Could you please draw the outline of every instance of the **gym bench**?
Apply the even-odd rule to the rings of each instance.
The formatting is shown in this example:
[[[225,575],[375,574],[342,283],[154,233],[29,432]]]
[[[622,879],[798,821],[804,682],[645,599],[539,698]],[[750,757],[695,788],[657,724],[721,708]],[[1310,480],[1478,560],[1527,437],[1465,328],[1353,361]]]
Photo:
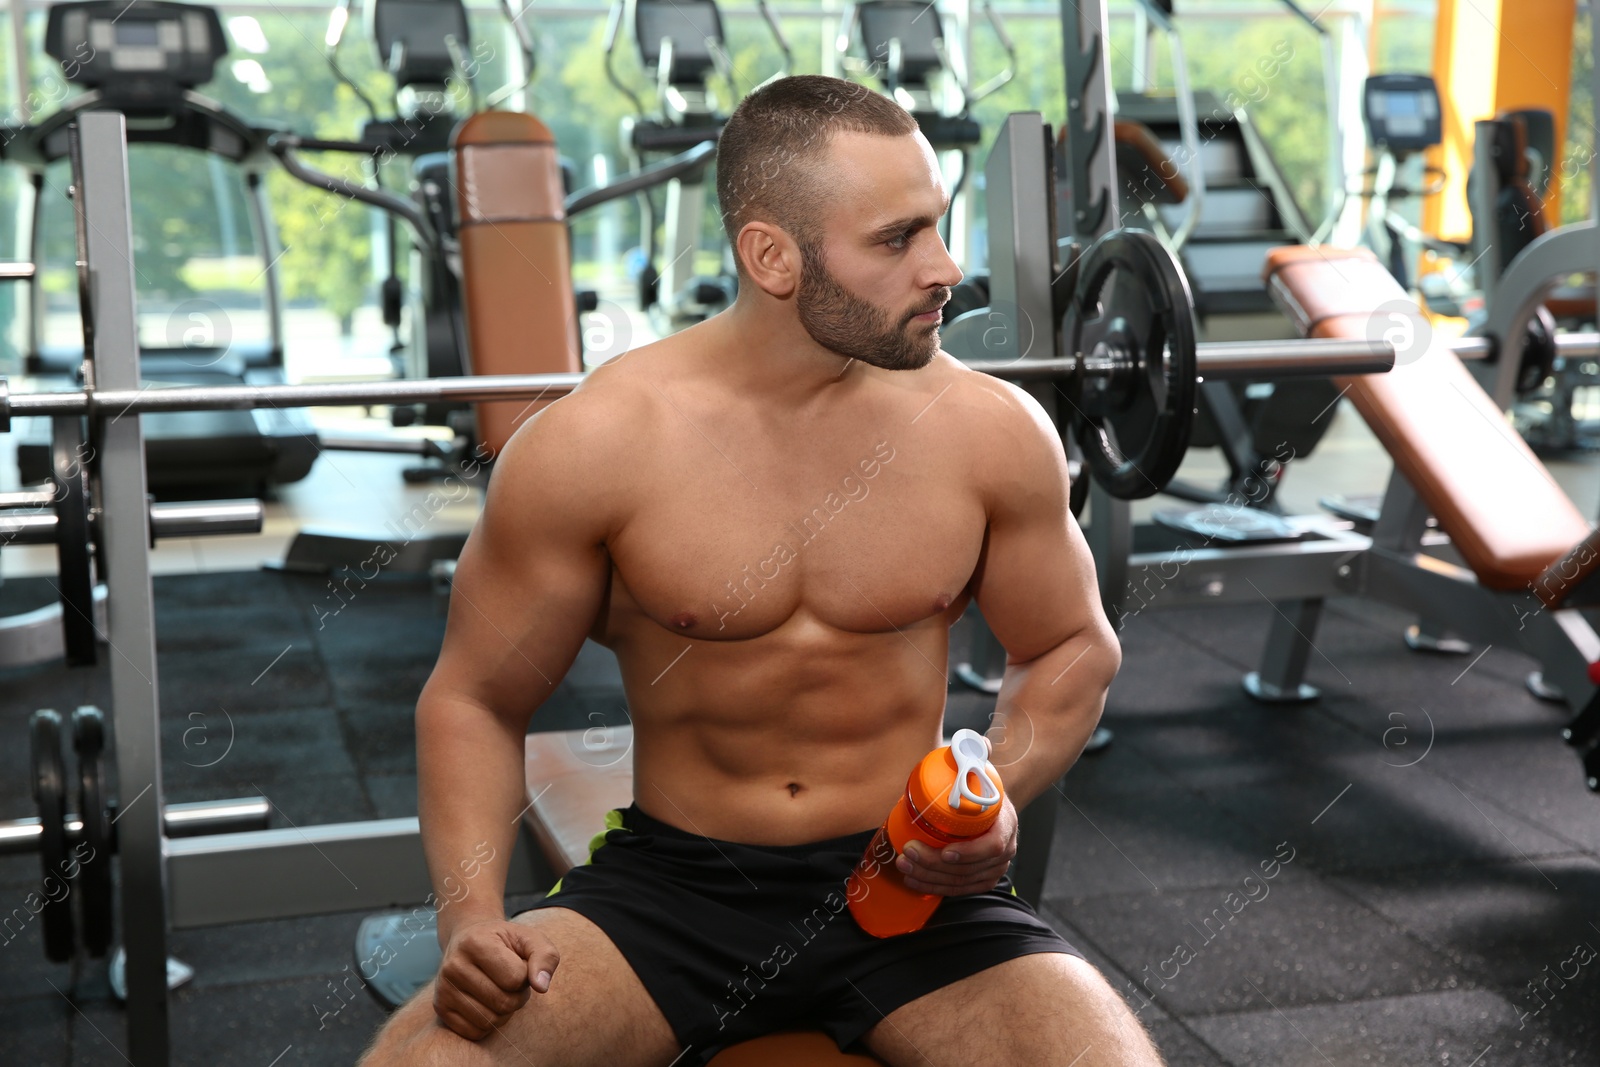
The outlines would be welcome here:
[[[1553,480],[1495,403],[1396,281],[1368,250],[1286,247],[1270,253],[1263,272],[1272,294],[1303,336],[1348,339],[1405,326],[1417,340],[1417,351],[1402,353],[1390,374],[1336,378],[1395,463],[1368,550],[1350,561],[1343,589],[1418,612],[1424,632],[1442,622],[1472,641],[1519,648],[1542,664],[1528,687],[1544,699],[1564,699],[1576,714],[1562,734],[1572,745],[1582,747],[1589,788],[1600,786],[1600,748],[1590,747],[1600,735],[1600,637],[1580,610],[1600,606],[1600,584],[1592,579],[1600,563],[1600,536]],[[1299,664],[1278,679],[1284,688],[1298,684],[1314,635],[1321,602],[1282,603],[1267,644],[1280,663]],[[1422,551],[1430,514],[1462,563]]]

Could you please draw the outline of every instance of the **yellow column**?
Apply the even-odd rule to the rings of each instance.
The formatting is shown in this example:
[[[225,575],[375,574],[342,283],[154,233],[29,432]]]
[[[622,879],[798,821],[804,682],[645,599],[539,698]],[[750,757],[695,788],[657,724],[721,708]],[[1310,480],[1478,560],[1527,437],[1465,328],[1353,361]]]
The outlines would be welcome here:
[[[1503,8],[1501,0],[1438,0],[1433,72],[1442,101],[1442,146],[1427,151],[1427,165],[1444,169],[1447,178],[1442,191],[1424,202],[1421,224],[1424,231],[1449,240],[1466,240],[1471,234],[1471,222],[1465,194],[1467,176],[1472,163],[1475,121],[1494,116],[1497,71],[1497,50],[1503,23]],[[1513,0],[1516,6],[1537,4],[1540,0]]]
[[[1553,224],[1559,220],[1559,178],[1567,127],[1576,0],[1506,0],[1507,15],[1501,20],[1494,106],[1496,113],[1527,108],[1542,108],[1552,112],[1555,119],[1555,158],[1550,161],[1553,173],[1552,187],[1547,198],[1547,216]]]
[[[1422,229],[1447,239],[1464,240],[1470,236],[1471,222],[1465,193],[1467,176],[1473,162],[1474,122],[1508,110],[1537,107],[1549,110],[1556,116],[1556,176],[1566,134],[1575,0],[1438,0],[1433,72],[1443,102],[1443,145],[1427,153],[1429,165],[1443,168],[1447,176],[1443,190],[1423,203]],[[1550,209],[1552,221],[1559,216],[1559,188],[1552,185]]]

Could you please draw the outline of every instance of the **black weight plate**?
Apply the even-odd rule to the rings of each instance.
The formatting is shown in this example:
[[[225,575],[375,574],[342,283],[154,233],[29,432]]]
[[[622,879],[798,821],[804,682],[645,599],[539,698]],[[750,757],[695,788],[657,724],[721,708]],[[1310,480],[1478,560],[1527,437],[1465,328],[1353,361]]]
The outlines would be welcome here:
[[[1517,377],[1516,390],[1519,395],[1528,394],[1538,389],[1554,372],[1554,364],[1557,354],[1557,325],[1553,315],[1542,305],[1537,308],[1533,317],[1529,322]]]
[[[1074,518],[1080,518],[1086,505],[1089,494],[1090,476],[1088,469],[1082,458],[1081,450],[1070,433],[1063,437],[1063,442],[1068,459],[1069,477],[1069,507]]]
[[[79,809],[83,826],[82,842],[73,852],[79,863],[78,890],[83,945],[90,956],[103,957],[113,940],[113,894],[111,870],[110,815],[105,802],[104,717],[98,708],[86,706],[77,709],[73,716],[73,736],[79,775]]]
[[[75,416],[57,416],[52,419],[52,473],[58,561],[58,592],[62,607],[63,637],[67,664],[74,666],[95,665],[97,653],[93,590],[88,457],[84,442],[82,418]]]
[[[43,904],[38,914],[42,925],[45,956],[54,962],[68,962],[74,954],[74,928],[70,899],[70,884],[65,875],[68,869],[65,794],[66,776],[63,757],[60,716],[52,709],[34,711],[30,721],[30,735],[33,789],[42,828],[39,850],[43,875],[39,896]]]
[[[1125,499],[1148,497],[1160,491],[1175,474],[1189,445],[1197,394],[1196,331],[1192,298],[1185,276],[1173,255],[1151,233],[1134,230],[1115,230],[1094,243],[1079,264],[1078,284],[1062,324],[1063,343],[1080,362],[1078,397],[1071,400],[1076,434],[1090,470],[1112,495]]]

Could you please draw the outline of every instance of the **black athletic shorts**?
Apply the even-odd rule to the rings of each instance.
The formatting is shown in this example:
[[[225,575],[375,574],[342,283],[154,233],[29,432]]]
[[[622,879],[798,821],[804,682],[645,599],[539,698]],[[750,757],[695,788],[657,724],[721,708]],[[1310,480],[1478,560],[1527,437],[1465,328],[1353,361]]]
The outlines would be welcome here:
[[[822,1030],[845,1051],[865,1051],[858,1040],[889,1013],[912,1000],[1004,961],[1041,951],[1082,955],[1011,891],[1009,877],[985,894],[945,898],[923,930],[880,940],[861,931],[846,905],[845,881],[871,841],[872,831],[796,846],[760,846],[727,842],[691,834],[656,820],[632,806],[607,813],[606,829],[593,840],[589,863],[573,868],[536,907],[566,907],[595,923],[619,949],[671,1026],[680,1044],[690,1050],[678,1063],[703,1063],[724,1046],[783,1030]]]

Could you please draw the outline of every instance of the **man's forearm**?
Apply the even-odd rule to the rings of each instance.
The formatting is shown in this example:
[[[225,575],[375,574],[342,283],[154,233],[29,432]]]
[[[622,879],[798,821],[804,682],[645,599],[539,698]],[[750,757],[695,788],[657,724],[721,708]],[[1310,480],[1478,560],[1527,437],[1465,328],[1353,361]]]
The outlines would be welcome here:
[[[466,920],[504,918],[504,892],[517,831],[517,815],[526,806],[522,734],[487,710],[470,703],[425,697],[417,710],[419,820],[425,855],[435,894],[440,942],[446,943],[452,930]]]
[[[1104,708],[1107,689],[1120,663],[1120,648],[1111,632],[1089,631],[1079,634],[1029,662],[1007,664],[993,722],[986,733],[992,745],[991,761],[999,772],[1008,796],[1018,811],[1049,789],[1073,765],[1092,734]]]

